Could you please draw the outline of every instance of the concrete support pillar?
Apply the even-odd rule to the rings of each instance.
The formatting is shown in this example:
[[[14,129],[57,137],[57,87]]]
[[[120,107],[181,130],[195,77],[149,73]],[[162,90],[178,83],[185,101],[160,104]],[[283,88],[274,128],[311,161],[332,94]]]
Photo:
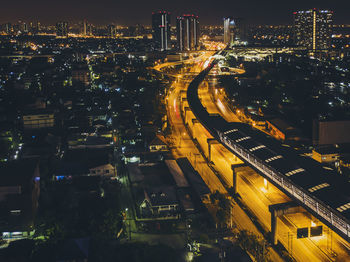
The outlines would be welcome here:
[[[208,148],[208,161],[210,162],[212,161],[211,157],[212,153],[211,155],[211,149],[212,145],[217,144],[219,144],[218,141],[212,138],[208,138],[207,140]]]
[[[187,98],[182,98],[181,101],[180,107],[183,112],[187,106],[188,108],[189,106],[187,100]]]
[[[238,185],[237,178],[237,174],[233,168],[233,188],[234,194],[237,194],[238,192]]]
[[[277,245],[277,218],[275,210],[272,210],[271,215],[271,238],[273,245]]]
[[[238,192],[238,184],[237,177],[238,179],[237,170],[239,167],[243,167],[247,165],[243,164],[239,164],[237,165],[231,165],[232,172],[233,178],[233,188],[234,194],[237,194]]]
[[[192,134],[194,138],[197,138],[195,130],[197,124],[198,126],[199,122],[198,120],[194,118],[193,120],[192,118],[192,123],[193,129]]]
[[[185,107],[184,110],[184,115],[183,116],[185,120],[185,123],[187,123],[186,120],[187,115],[190,110],[190,108],[189,107]]]
[[[288,214],[291,214],[303,212],[303,210],[297,203],[293,202],[288,202],[284,203],[276,204],[269,206],[269,210],[271,214],[271,238],[273,245],[277,245],[278,241],[277,237],[277,233],[278,227],[277,228],[278,217]]]

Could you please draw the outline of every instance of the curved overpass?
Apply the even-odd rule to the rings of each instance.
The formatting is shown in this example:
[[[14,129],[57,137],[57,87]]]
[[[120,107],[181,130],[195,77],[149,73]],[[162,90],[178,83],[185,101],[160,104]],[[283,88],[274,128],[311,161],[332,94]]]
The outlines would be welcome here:
[[[194,115],[197,119],[210,133],[215,139],[219,141],[229,150],[247,163],[272,183],[284,193],[307,209],[308,211],[327,225],[349,242],[350,238],[350,196],[347,192],[346,184],[336,180],[332,171],[324,168],[317,162],[307,157],[303,157],[299,155],[293,150],[282,144],[278,141],[267,136],[263,133],[250,127],[249,125],[241,123],[228,123],[220,115],[210,115],[202,104],[198,96],[198,88],[200,84],[206,77],[217,61],[213,61],[209,66],[195,77],[188,87],[187,92],[187,101]]]

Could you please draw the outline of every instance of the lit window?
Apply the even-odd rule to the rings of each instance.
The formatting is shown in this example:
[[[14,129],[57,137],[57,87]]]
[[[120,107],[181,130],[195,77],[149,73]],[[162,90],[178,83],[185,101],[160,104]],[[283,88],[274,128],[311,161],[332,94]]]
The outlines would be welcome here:
[[[346,203],[348,204],[345,204],[337,208],[338,211],[341,212],[342,212],[350,208],[350,203]]]
[[[331,186],[327,183],[323,183],[323,184],[318,185],[308,189],[311,193],[321,189],[324,188]]]
[[[248,150],[251,152],[267,147],[264,145],[261,145],[257,146]]]
[[[21,210],[12,210],[10,211],[11,215],[19,215],[21,212]]]
[[[234,129],[226,131],[223,133],[226,135],[231,133],[236,132],[239,130],[237,129]]]
[[[298,173],[304,172],[306,170],[302,168],[297,168],[299,169],[296,169],[292,171],[287,172],[285,175],[288,177]]]
[[[265,160],[266,163],[268,163],[275,160],[283,158],[281,155],[276,155],[278,156],[275,156]]]
[[[238,143],[239,143],[239,142],[247,140],[251,138],[252,137],[247,136],[246,137],[240,138],[234,141]]]

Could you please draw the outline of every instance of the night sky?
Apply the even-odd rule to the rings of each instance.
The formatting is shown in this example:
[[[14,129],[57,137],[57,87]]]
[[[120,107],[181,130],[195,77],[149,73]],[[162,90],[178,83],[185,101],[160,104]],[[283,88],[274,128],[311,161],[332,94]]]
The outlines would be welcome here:
[[[350,23],[350,0],[271,0],[228,0],[224,1],[216,0],[147,0],[59,0],[2,0],[0,11],[0,23],[13,22],[20,20],[29,21],[40,21],[44,23],[53,23],[59,20],[66,20],[70,22],[83,20],[84,18],[93,23],[100,24],[113,23],[123,25],[132,25],[137,23],[146,24],[151,24],[151,12],[159,10],[168,10],[173,14],[172,23],[174,25],[174,17],[186,13],[194,13],[198,15],[202,24],[221,24],[221,20],[223,16],[228,16],[245,17],[248,23],[253,24],[292,24],[292,12],[296,10],[309,9],[313,7],[328,9],[333,10],[335,23]]]

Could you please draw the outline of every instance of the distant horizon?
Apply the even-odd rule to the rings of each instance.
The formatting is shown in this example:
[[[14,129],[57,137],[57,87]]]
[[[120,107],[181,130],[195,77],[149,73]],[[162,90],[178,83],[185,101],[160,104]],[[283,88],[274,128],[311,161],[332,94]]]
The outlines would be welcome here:
[[[5,21],[0,21],[0,25],[3,25],[7,23],[16,24],[20,24],[18,23],[23,22],[27,24],[31,23],[35,23],[39,22],[41,25],[48,26],[55,26],[57,22],[67,22],[69,26],[73,25],[77,25],[85,21],[90,24],[94,25],[95,26],[103,26],[112,25],[126,27],[134,26],[139,25],[151,27],[152,25],[149,23],[124,24],[111,22],[99,23],[97,22],[95,23],[86,19],[76,20],[72,21],[61,19],[57,19],[57,21],[53,22],[43,22],[39,20],[32,20],[16,19],[18,20],[13,19],[15,20]],[[288,23],[249,23],[249,20],[248,22],[248,26],[292,26],[294,22]],[[223,26],[223,20],[222,23],[215,24],[199,23],[203,26]],[[346,23],[337,23],[333,22],[333,25],[350,25],[350,21]],[[174,27],[177,25],[173,22],[173,18],[171,18],[171,26]],[[200,18],[199,16],[199,20],[200,22]]]

